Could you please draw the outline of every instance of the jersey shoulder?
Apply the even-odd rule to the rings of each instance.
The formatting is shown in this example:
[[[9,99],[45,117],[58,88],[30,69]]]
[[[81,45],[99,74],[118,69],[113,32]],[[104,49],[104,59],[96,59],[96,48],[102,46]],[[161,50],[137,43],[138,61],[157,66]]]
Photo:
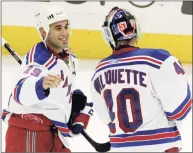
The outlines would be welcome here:
[[[153,64],[162,64],[165,60],[171,56],[171,55],[167,50],[161,49],[141,48],[143,49],[139,48],[139,49],[122,53],[121,54],[117,54],[111,55],[101,60],[97,65],[97,67],[103,65],[107,64],[105,63],[112,64],[126,62],[136,64],[146,64],[150,65],[150,63]]]
[[[103,59],[99,62],[99,64],[113,59],[125,58],[138,57],[151,57],[159,60],[164,61],[169,57],[172,55],[166,50],[162,49],[157,49],[145,48],[141,48],[136,50],[126,52],[119,54],[111,55]]]
[[[56,59],[52,53],[48,50],[43,42],[40,42],[36,44],[30,49],[25,58],[26,63],[25,63],[26,65],[34,62],[40,64],[38,65],[42,65],[48,68],[49,69],[54,66],[52,65],[56,63]]]
[[[125,52],[118,54],[113,54],[101,60],[97,65],[95,71],[95,73],[97,73],[102,70],[107,68],[114,67],[126,66],[137,65],[146,65],[156,69],[160,69],[165,60],[171,56],[169,52],[167,50],[161,49],[142,48],[139,48],[135,50],[129,51],[129,47],[127,52],[127,48],[126,47]]]
[[[138,55],[143,55],[141,56],[145,55],[143,56],[149,56],[156,59],[163,61],[164,61],[169,57],[172,55],[166,50],[162,49],[151,49],[146,48],[142,49],[138,50],[139,51],[135,53]]]

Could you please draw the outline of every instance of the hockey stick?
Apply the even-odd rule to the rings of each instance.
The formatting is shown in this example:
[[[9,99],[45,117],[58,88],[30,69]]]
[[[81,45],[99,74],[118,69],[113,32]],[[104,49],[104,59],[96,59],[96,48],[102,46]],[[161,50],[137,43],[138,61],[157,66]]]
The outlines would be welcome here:
[[[89,142],[95,149],[96,151],[101,152],[108,152],[109,151],[111,147],[111,143],[110,142],[102,143],[98,143],[93,140],[86,132],[84,129],[83,129],[81,133]]]
[[[16,60],[21,66],[22,62],[20,58],[19,57],[15,52],[5,40],[2,36],[2,44],[9,52]]]
[[[81,134],[85,137],[85,140],[86,138],[88,142],[94,147],[96,151],[101,152],[106,152],[110,150],[111,146],[110,142],[102,143],[98,143],[93,140],[86,132],[85,130],[82,130]],[[2,47],[3,45],[16,60],[21,66],[22,62],[18,55],[16,53],[10,46],[2,36]]]

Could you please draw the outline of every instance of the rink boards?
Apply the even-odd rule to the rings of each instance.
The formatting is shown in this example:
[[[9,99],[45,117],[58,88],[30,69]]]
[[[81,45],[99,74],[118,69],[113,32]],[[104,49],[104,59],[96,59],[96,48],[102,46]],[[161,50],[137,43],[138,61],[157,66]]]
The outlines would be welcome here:
[[[135,13],[140,20],[140,24],[143,32],[141,40],[139,42],[139,47],[150,48],[160,48],[168,50],[172,54],[178,58],[184,63],[192,63],[192,33],[191,28],[192,24],[191,19],[192,15],[185,15],[180,12],[181,2],[171,3],[157,2],[153,5],[147,8],[140,9],[130,5],[128,2],[122,2],[118,4],[114,2],[108,2],[102,7],[99,2],[88,2],[78,5],[74,4],[70,4],[66,2],[60,3],[62,6],[66,8],[67,13],[68,13],[71,20],[72,34],[70,40],[70,46],[75,54],[80,58],[102,58],[111,54],[111,50],[102,37],[100,29],[103,21],[106,14],[112,7],[117,5],[121,7],[126,7],[130,10]],[[23,55],[37,42],[41,40],[38,33],[34,27],[34,19],[32,12],[34,12],[33,8],[41,7],[47,3],[39,3],[38,6],[35,2],[31,3],[25,2],[26,3],[21,5],[13,2],[7,2],[2,5],[2,25],[2,35],[19,54],[19,55]],[[14,8],[18,7],[23,7],[19,10]],[[3,48],[3,54],[7,53]],[[17,18],[18,15],[21,18]],[[60,2],[54,3],[56,4]],[[9,9],[5,8],[9,7]]]

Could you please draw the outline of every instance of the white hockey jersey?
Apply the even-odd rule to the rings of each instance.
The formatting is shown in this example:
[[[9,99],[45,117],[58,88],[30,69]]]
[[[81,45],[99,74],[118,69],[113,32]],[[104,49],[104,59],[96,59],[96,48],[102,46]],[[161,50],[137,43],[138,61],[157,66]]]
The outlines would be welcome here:
[[[110,139],[112,147],[112,151],[121,152],[163,152],[168,149],[174,147],[182,148],[180,134],[176,125],[176,121],[182,121],[191,110],[192,106],[192,97],[189,85],[185,77],[185,73],[177,58],[170,55],[167,51],[159,49],[121,48],[123,49],[102,60],[96,67],[95,73],[92,78],[92,96],[97,115],[103,122],[109,126],[110,132]]]
[[[58,133],[60,138],[66,147],[70,145],[69,144],[66,138],[68,135],[69,130],[66,124],[69,119],[71,111],[71,94],[73,91],[74,85],[73,87],[73,82],[75,75],[75,66],[77,61],[75,56],[72,52],[68,52],[69,54],[69,63],[67,64],[60,58],[49,49],[45,46],[44,42],[40,42],[32,47],[32,48],[27,54],[22,62],[21,71],[18,81],[10,96],[9,101],[8,108],[3,111],[2,118],[4,121],[8,121],[10,116],[12,113],[23,114],[34,113],[38,114],[42,114],[49,118],[55,125],[59,129]],[[48,75],[46,74],[51,74],[60,75],[62,80],[63,80],[57,88],[50,88],[50,92],[49,95],[45,95],[43,90],[42,83],[43,79],[42,77]]]

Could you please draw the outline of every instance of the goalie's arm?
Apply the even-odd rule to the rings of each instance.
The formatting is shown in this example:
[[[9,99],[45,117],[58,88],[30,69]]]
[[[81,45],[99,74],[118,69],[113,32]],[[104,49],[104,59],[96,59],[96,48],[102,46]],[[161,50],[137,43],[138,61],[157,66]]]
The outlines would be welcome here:
[[[178,59],[172,56],[170,56],[162,65],[159,71],[151,74],[152,80],[157,96],[160,100],[166,115],[169,121],[172,121],[176,123],[182,122],[187,116],[192,108],[192,97],[190,89],[190,86],[186,78],[184,69],[183,68]]]

